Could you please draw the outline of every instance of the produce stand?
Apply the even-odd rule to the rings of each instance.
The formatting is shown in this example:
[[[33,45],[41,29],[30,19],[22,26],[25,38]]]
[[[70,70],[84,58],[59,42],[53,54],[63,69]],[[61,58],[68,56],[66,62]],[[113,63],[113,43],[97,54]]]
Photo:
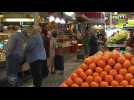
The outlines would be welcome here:
[[[88,57],[84,59],[83,63],[76,69],[73,72],[68,78],[64,80],[62,84],[60,84],[60,87],[134,87],[134,58],[132,54],[127,52],[123,53],[123,54],[116,50],[111,51],[106,51],[102,52],[102,51],[97,52],[95,55],[91,56]]]
[[[120,50],[121,51],[125,51],[126,47],[126,44],[108,44],[107,47],[110,51],[114,49]]]

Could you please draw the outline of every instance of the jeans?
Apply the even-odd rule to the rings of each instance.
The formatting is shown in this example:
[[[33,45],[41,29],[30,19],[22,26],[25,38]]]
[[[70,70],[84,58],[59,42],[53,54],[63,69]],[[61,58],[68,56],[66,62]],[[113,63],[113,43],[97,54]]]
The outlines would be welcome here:
[[[12,86],[16,86],[18,82],[18,73],[20,66],[20,57],[15,55],[11,55],[7,56],[7,76],[9,84],[14,85]]]

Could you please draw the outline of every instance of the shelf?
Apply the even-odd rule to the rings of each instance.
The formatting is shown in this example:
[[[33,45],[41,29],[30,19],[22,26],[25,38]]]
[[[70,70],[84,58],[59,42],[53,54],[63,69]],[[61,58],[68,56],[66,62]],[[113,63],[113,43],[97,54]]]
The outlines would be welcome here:
[[[107,45],[107,47],[114,47],[117,48],[115,47],[123,48],[121,47],[126,47],[126,44],[109,44],[111,45]]]

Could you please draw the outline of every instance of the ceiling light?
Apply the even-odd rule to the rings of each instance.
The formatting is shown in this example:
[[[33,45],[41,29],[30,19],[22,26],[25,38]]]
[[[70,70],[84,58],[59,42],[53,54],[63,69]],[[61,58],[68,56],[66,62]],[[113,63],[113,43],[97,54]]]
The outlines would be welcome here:
[[[114,12],[114,15],[117,15],[118,13],[119,12]]]
[[[76,13],[72,12],[64,12],[67,16],[71,16],[71,17]]]
[[[57,17],[55,20],[56,23],[60,23],[60,18]]]
[[[8,22],[34,22],[34,21],[33,17],[32,19],[28,18],[6,18],[5,21]]]
[[[60,22],[61,24],[65,24],[66,23],[64,19],[61,19]]]
[[[49,18],[49,22],[51,22],[55,21],[55,17],[54,16],[50,16]]]

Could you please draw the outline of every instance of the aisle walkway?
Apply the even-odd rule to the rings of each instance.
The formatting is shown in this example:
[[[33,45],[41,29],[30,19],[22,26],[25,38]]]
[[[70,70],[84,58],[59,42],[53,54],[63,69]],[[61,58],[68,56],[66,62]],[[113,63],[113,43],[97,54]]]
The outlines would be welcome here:
[[[50,73],[46,79],[44,79],[42,87],[56,87],[60,85],[58,84],[61,84],[74,70],[75,69],[79,66],[81,62],[80,61],[76,61],[76,57],[73,53],[73,55],[71,55],[67,61],[66,60],[64,66],[65,64],[65,70],[64,75],[61,75],[57,73],[58,74],[53,74],[53,75],[51,74]],[[29,81],[25,83],[26,84],[22,86],[24,87],[32,87],[33,85],[32,84],[32,80],[29,80]]]

